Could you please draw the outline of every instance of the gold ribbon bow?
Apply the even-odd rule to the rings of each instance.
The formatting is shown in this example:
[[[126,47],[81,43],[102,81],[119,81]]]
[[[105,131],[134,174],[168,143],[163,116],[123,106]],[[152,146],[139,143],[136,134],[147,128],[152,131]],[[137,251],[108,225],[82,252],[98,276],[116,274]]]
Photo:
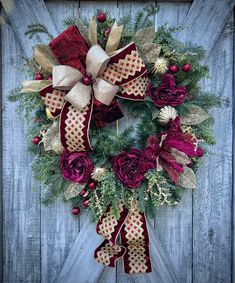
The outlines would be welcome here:
[[[64,99],[72,104],[77,110],[81,111],[85,106],[89,104],[92,96],[92,88],[94,93],[94,97],[101,102],[106,105],[110,105],[112,101],[119,89],[119,87],[111,84],[104,80],[99,77],[105,69],[109,61],[109,57],[103,49],[98,44],[91,47],[88,52],[86,58],[86,73],[91,75],[93,81],[93,85],[86,85],[83,83],[81,81],[84,76],[80,71],[72,67],[64,65],[58,65],[53,67],[53,88],[65,90],[69,90]]]

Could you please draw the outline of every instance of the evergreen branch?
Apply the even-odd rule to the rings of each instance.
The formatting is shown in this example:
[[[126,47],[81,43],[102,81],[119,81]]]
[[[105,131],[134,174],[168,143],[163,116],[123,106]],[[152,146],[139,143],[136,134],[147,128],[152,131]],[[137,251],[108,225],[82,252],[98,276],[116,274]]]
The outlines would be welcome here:
[[[49,40],[51,41],[54,38],[52,34],[50,33],[49,32],[46,26],[40,23],[38,23],[34,24],[28,25],[28,29],[25,33],[25,35],[29,37],[29,39],[30,39],[34,38],[32,37],[39,33],[42,33],[47,35]]]

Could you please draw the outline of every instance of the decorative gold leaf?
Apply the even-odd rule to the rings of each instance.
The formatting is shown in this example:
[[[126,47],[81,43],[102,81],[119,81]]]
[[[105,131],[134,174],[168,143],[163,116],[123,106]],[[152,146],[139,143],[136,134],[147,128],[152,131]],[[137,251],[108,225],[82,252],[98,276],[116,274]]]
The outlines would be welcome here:
[[[153,43],[147,43],[143,45],[141,49],[144,57],[149,63],[154,63],[156,61],[160,54],[161,50],[161,46],[157,44]]]
[[[58,62],[53,55],[51,50],[48,45],[38,44],[37,44],[34,49],[34,57],[37,63],[42,66],[43,69],[51,73],[52,73],[52,69],[54,65],[58,65],[59,64]]]
[[[58,154],[59,154],[63,151],[63,147],[60,140],[59,124],[57,120],[55,121],[54,121],[52,125],[46,132],[42,139],[45,151],[53,151]]]
[[[155,30],[154,26],[150,26],[152,27],[149,27],[138,30],[134,37],[133,41],[139,45],[143,45],[147,43],[152,43],[155,37]]]
[[[181,164],[182,165],[187,165],[191,163],[191,161],[187,155],[185,153],[178,150],[174,148],[172,148],[171,151],[172,154],[175,158],[177,163]]]
[[[197,184],[196,180],[196,176],[192,169],[187,166],[182,167],[184,168],[184,172],[181,174],[180,175],[180,180],[179,185],[185,188],[189,188],[193,189],[196,188]]]
[[[180,117],[181,124],[188,125],[196,125],[201,123],[208,119],[209,117],[208,113],[207,113],[200,107],[195,105],[191,105],[188,109],[188,113],[184,116]]]
[[[77,183],[71,183],[64,193],[64,196],[66,200],[68,200],[75,197],[80,194],[80,192],[84,189],[85,185],[75,184]]]

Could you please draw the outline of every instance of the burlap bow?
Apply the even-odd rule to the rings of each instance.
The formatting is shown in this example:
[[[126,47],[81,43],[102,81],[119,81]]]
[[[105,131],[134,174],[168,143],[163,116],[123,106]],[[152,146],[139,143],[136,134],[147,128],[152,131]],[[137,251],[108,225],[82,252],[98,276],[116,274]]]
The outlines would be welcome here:
[[[50,69],[50,63],[51,61],[53,72],[53,84],[49,81],[33,81],[24,83],[22,92],[25,92],[32,84],[36,90],[42,97],[46,106],[54,117],[60,115],[60,134],[62,146],[70,151],[82,151],[91,150],[91,146],[89,140],[89,128],[91,119],[95,122],[97,126],[101,126],[119,119],[123,116],[117,100],[114,99],[115,95],[125,99],[142,100],[145,98],[148,81],[146,67],[137,50],[136,45],[132,43],[108,55],[97,43],[90,48],[79,31],[76,26],[71,26],[52,41],[46,49],[46,53],[40,46],[36,46],[35,53],[35,58],[41,66]],[[91,75],[93,83],[88,86],[82,83],[82,78],[87,75]],[[49,52],[53,56],[54,60],[50,60]],[[54,61],[58,61],[61,65],[56,65]]]

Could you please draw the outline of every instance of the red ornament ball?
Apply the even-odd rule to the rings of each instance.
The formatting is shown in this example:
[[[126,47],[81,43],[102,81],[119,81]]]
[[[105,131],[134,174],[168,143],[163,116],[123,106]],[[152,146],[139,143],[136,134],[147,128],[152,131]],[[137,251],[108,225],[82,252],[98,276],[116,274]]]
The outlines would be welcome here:
[[[105,13],[103,12],[101,12],[97,14],[96,18],[98,22],[103,23],[106,21],[106,17],[107,18]]]
[[[36,145],[41,141],[41,138],[38,136],[35,136],[34,138],[33,136],[32,143]]]
[[[81,196],[84,197],[87,195],[87,192],[84,188],[80,193]]]
[[[108,37],[111,31],[111,28],[109,27],[107,28],[105,28],[104,31],[104,36],[107,37]]]
[[[91,77],[87,76],[84,76],[82,80],[83,84],[88,86],[91,85],[92,81]]]
[[[52,76],[48,76],[47,79],[48,80],[52,80]]]
[[[37,80],[43,80],[43,74],[39,72],[37,74],[36,72],[34,79]]]
[[[171,72],[176,73],[179,71],[179,67],[176,65],[171,65],[173,66],[169,66],[171,67],[169,68]]]
[[[91,181],[88,185],[88,187],[92,190],[96,187],[96,183],[92,181],[92,183]]]
[[[78,207],[74,207],[74,209],[73,207],[71,211],[73,215],[79,215],[80,213],[80,208]]]
[[[182,66],[182,70],[185,72],[187,72],[191,71],[192,67],[190,64],[185,64]]]
[[[84,200],[83,203],[84,207],[87,208],[89,207],[89,200]]]

